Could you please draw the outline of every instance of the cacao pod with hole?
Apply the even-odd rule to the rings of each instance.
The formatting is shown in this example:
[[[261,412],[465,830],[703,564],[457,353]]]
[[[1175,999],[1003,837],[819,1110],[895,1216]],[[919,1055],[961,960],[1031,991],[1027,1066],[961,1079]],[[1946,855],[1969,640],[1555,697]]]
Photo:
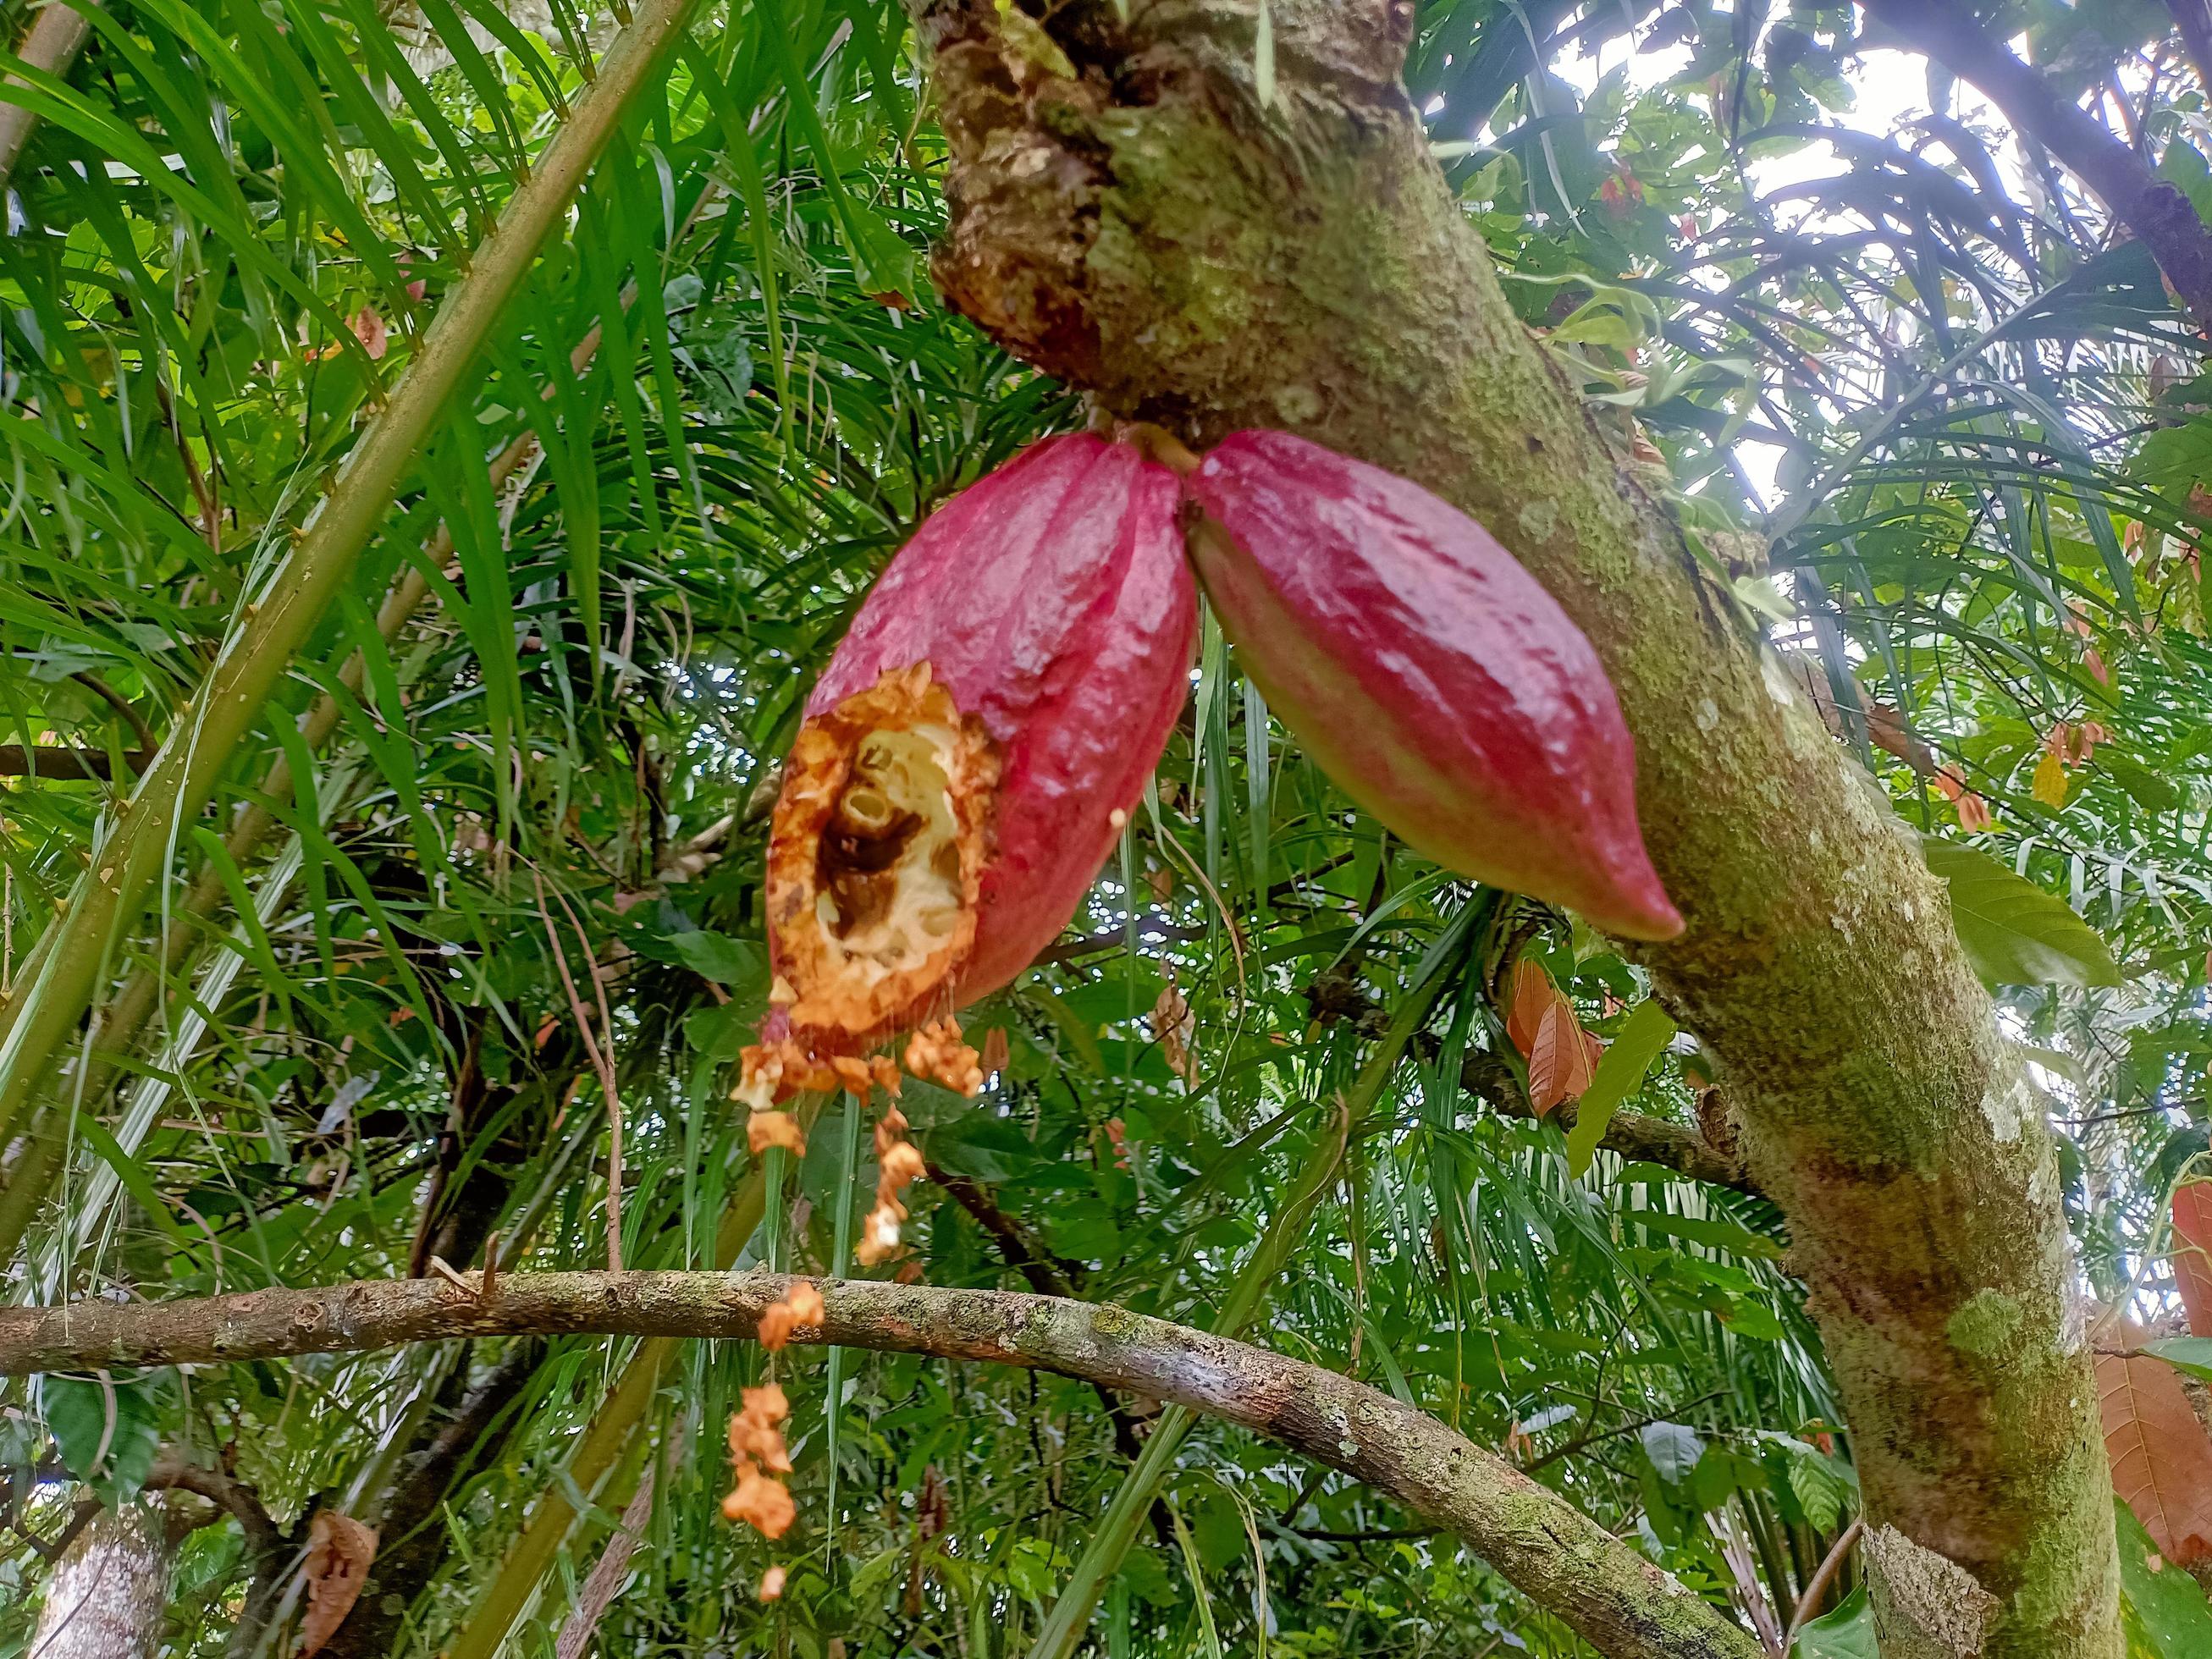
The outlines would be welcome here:
[[[1040,442],[940,506],[893,560],[865,602],[810,698],[771,823],[766,896],[778,1012],[811,1047],[833,1053],[937,1018],[1008,983],[1053,939],[1077,909],[1155,767],[1187,694],[1196,629],[1196,590],[1182,548],[1177,476],[1133,447],[1085,433]]]
[[[1189,542],[1202,584],[1243,663],[1288,727],[1344,790],[1416,850],[1460,873],[1571,908],[1606,931],[1632,939],[1669,939],[1683,927],[1645,852],[1635,811],[1632,745],[1609,681],[1589,641],[1532,576],[1480,525],[1417,484],[1290,434],[1243,430],[1225,439],[1188,476],[1187,489],[1204,514]]]

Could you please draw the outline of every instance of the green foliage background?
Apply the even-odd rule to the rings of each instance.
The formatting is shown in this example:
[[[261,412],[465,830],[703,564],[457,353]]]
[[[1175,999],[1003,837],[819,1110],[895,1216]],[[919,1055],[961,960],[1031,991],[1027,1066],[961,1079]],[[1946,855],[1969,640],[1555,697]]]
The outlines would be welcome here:
[[[9,1183],[10,1295],[174,1297],[471,1264],[587,1267],[605,1261],[605,1114],[562,977],[605,997],[625,1118],[623,1261],[836,1272],[872,1176],[849,1103],[830,1103],[795,1169],[757,1170],[726,1097],[764,990],[760,858],[775,763],[814,674],[884,559],[933,503],[1084,411],[935,301],[923,272],[942,211],[940,143],[902,15],[865,0],[753,0],[709,8],[488,343],[255,741],[232,760],[220,806],[258,804],[275,820],[250,857],[222,853],[213,817],[186,829],[161,915],[107,962],[110,1006],[135,981],[153,998],[137,1028],[97,1025],[49,1082],[47,1179]],[[2095,1291],[2168,1306],[2161,1216],[2171,1182],[2205,1152],[2212,657],[2199,548],[2212,441],[2202,344],[2099,209],[2056,174],[2021,173],[1986,118],[1837,133],[1851,96],[1848,9],[1600,8],[1429,0],[1408,72],[1528,322],[1580,379],[1626,456],[1675,493],[1766,632],[1778,674],[1812,684],[1904,817],[1992,895],[1966,927],[2035,1053],[2070,1176],[2067,1201]],[[1469,887],[1395,844],[1310,765],[1209,625],[1188,713],[1116,860],[1068,939],[968,1022],[1006,1053],[982,1101],[908,1092],[939,1182],[918,1188],[914,1257],[933,1283],[1069,1288],[1203,1326],[1303,1180],[1323,1200],[1267,1286],[1260,1340],[1335,1365],[1505,1449],[1716,1599],[1789,1607],[1858,1507],[1846,1438],[1771,1206],[1605,1153],[1571,1175],[1558,1128],[1494,1109],[1519,1088],[1500,987],[1533,955],[1610,1039],[1645,984],[1571,917]],[[131,0],[99,13],[85,61],[16,95],[42,116],[0,237],[0,720],[9,741],[79,755],[0,793],[0,955],[18,982],[128,775],[187,700],[324,493],[615,21],[555,1]],[[228,1462],[285,1526],[317,1504],[370,1511],[471,1385],[498,1379],[475,1449],[411,1535],[430,1571],[388,1609],[389,1650],[548,1652],[641,1470],[658,1468],[649,1534],[599,1638],[609,1653],[1023,1652],[1124,1480],[1115,1424],[1078,1385],[922,1359],[788,1354],[799,1523],[780,1547],[720,1519],[720,1425],[763,1357],[694,1343],[671,1359],[645,1414],[592,1490],[570,1467],[584,1430],[634,1358],[621,1343],[455,1344],[434,1350],[196,1371],[51,1380],[7,1395],[0,1647],[26,1641],[74,1491],[62,1473],[127,1491],[160,1443]],[[1573,1652],[1572,1642],[1449,1542],[1374,1494],[1202,1424],[1127,1557],[1110,1571],[1093,1639],[1141,1654]],[[2083,84],[2165,67],[2136,113],[2166,173],[2212,206],[2204,96],[2146,14],[2021,9],[2038,56]],[[171,1635],[179,1653],[225,1650],[246,1591],[244,1540],[218,1521],[182,1545]],[[1686,1037],[1661,1055],[1622,1108],[1693,1125],[1710,1077]],[[540,1582],[501,1565],[522,1516],[556,1498],[584,1516]],[[2055,725],[2104,732],[2058,805],[2034,787]],[[1575,46],[1626,36],[1680,71],[1652,83]],[[374,622],[381,597],[413,571],[428,602],[388,639]],[[1750,161],[1808,157],[1810,183],[1760,191]],[[1936,769],[1988,804],[1993,823],[1965,832]],[[487,460],[526,434],[537,458],[495,489]],[[340,717],[312,754],[297,722],[319,697]],[[723,1239],[726,1212],[772,1191],[762,1224]],[[1373,1079],[1348,1143],[1336,1103]],[[209,867],[222,891],[210,914],[184,902]],[[783,1599],[753,1586],[772,1559],[791,1569]]]

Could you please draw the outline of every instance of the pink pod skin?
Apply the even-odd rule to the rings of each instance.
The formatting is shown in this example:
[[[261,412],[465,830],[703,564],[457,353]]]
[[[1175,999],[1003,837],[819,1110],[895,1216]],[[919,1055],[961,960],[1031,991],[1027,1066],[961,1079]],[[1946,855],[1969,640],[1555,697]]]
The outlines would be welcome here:
[[[1649,861],[1634,809],[1634,750],[1608,678],[1588,639],[1536,580],[1480,525],[1417,484],[1290,434],[1249,429],[1226,437],[1188,477],[1185,488],[1206,516],[1191,535],[1191,556],[1225,633],[1283,721],[1344,790],[1416,850],[1458,873],[1573,908],[1604,931],[1637,940],[1673,938],[1684,926]]]
[[[942,951],[890,950],[901,970],[872,969],[882,988],[830,1018],[794,975],[793,1024],[858,1042],[950,1012],[1009,983],[1058,935],[1080,904],[1152,773],[1186,697],[1197,628],[1196,589],[1182,547],[1179,477],[1133,447],[1082,433],[1042,441],[943,504],[896,556],[866,600],[811,695],[792,767],[813,752],[811,787],[787,777],[770,844],[769,917],[779,973],[805,965],[812,906],[819,903],[823,788],[854,789],[852,733],[928,702],[935,715],[914,714],[917,730],[962,729],[957,745],[939,744],[955,818],[939,839],[958,846],[962,880],[952,880],[951,846],[938,848],[943,886],[923,877]],[[798,797],[811,787],[817,809],[810,815]]]

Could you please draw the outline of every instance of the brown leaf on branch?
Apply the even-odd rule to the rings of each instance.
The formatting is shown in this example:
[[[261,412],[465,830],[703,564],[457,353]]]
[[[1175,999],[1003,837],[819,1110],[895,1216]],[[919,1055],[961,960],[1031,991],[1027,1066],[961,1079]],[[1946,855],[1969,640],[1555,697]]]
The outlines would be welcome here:
[[[1561,996],[1544,1013],[1528,1057],[1529,1103],[1540,1117],[1565,1102],[1578,1099],[1589,1088],[1601,1045],[1580,1027],[1572,1006]]]
[[[2098,1354],[2095,1367],[2103,1427],[2115,1492],[2130,1506],[2166,1559],[2182,1565],[2212,1557],[2212,1443],[2170,1365],[2151,1355],[2109,1352]],[[2130,1346],[2142,1333],[2123,1327]]]
[[[299,1659],[310,1659],[331,1638],[357,1601],[377,1548],[378,1530],[339,1512],[325,1510],[316,1512],[310,1523],[309,1543],[301,1571],[307,1607],[301,1626]]]
[[[2174,1191],[2172,1202],[2172,1220],[2176,1238],[2172,1263],[2192,1335],[2212,1336],[2212,1180],[2187,1182]]]
[[[1161,991],[1149,1016],[1152,1027],[1169,1069],[1188,1085],[1195,1087],[1200,1079],[1199,1068],[1191,1050],[1195,1031],[1195,1016],[1170,975]]]
[[[1537,962],[1525,956],[1516,963],[1510,983],[1506,1025],[1508,1038],[1524,1058],[1530,1054],[1545,1013],[1561,996],[1545,969]]]
[[[1540,964],[1525,957],[1516,963],[1510,981],[1506,1035],[1527,1060],[1528,1102],[1540,1117],[1564,1102],[1577,1099],[1589,1089],[1603,1044],[1581,1027],[1576,1010]]]

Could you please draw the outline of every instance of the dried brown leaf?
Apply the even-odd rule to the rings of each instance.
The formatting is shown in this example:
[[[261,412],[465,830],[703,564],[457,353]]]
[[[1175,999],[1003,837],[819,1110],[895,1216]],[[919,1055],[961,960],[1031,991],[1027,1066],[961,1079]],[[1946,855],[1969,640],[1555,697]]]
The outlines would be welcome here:
[[[2176,1189],[2172,1200],[2172,1217],[2176,1239],[2172,1262],[2192,1335],[2212,1336],[2212,1180],[2187,1182]]]
[[[2101,1418],[2115,1491],[2128,1504],[2167,1559],[2185,1565],[2212,1556],[2212,1443],[2170,1365],[2149,1354],[2102,1353],[2095,1361]]]
[[[317,1510],[310,1523],[308,1547],[301,1570],[307,1607],[301,1625],[299,1659],[311,1659],[334,1635],[358,1599],[378,1546],[378,1530],[336,1510]]]

